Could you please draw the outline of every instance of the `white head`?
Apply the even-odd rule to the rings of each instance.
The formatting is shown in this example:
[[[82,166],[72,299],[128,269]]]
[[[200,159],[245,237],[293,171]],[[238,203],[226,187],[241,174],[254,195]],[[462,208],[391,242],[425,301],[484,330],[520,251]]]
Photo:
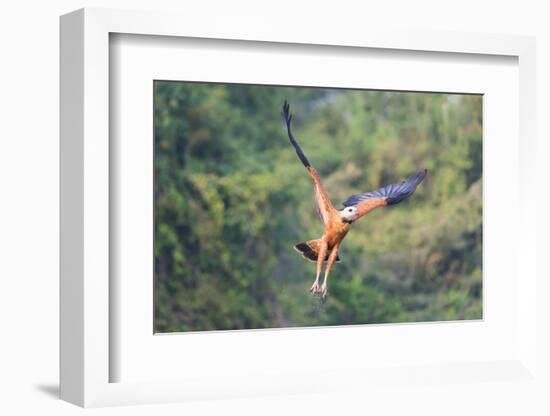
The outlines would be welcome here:
[[[346,221],[350,222],[354,220],[356,218],[357,214],[357,208],[354,206],[349,206],[344,208],[340,211],[340,213],[341,217]]]

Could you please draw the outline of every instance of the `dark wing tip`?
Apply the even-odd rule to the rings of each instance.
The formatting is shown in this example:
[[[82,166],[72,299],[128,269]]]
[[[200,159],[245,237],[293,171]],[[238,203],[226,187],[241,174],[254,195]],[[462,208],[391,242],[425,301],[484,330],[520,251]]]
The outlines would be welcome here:
[[[283,116],[287,126],[289,126],[292,118],[289,107],[290,108],[289,104],[285,98],[285,100],[283,106]]]
[[[309,161],[298,144],[293,136],[291,129],[291,125],[292,115],[290,112],[290,108],[289,104],[285,99],[283,106],[283,116],[286,126],[288,136],[291,143],[294,147],[297,154],[300,160],[305,167],[311,166]]]
[[[427,169],[423,169],[395,186],[389,186],[389,192],[387,192],[387,204],[392,205],[396,204],[410,197],[415,191],[417,187],[424,179],[427,175]]]
[[[422,170],[408,178],[405,183],[409,183],[413,185],[414,185],[415,188],[424,180],[427,175],[428,171],[427,169],[422,169]]]

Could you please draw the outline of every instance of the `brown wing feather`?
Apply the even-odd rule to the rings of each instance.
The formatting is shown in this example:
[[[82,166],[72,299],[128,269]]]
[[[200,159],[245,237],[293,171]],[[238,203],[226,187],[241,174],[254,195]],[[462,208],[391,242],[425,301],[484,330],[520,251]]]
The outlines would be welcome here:
[[[323,186],[321,181],[316,171],[312,166],[308,166],[307,169],[311,176],[314,183],[315,189],[316,200],[320,216],[324,224],[325,224],[329,221],[330,217],[336,213],[336,209],[334,208],[326,191]]]
[[[388,205],[387,204],[386,198],[371,198],[360,202],[356,205],[357,211],[357,217],[353,220],[355,221],[368,213],[376,208]]]

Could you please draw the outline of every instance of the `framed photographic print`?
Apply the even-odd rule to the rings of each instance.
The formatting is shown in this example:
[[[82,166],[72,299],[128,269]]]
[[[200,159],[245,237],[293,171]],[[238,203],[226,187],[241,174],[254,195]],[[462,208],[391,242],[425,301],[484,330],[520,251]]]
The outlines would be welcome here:
[[[227,25],[211,29],[165,14],[86,9],[61,17],[61,251],[61,397],[82,406],[92,406],[357,389],[382,385],[439,382],[525,381],[535,374],[535,287],[533,217],[527,214],[530,198],[528,177],[533,165],[531,114],[534,106],[534,42],[530,38],[484,35],[365,32],[362,37],[336,36],[327,39],[320,33],[280,32],[274,26],[235,36]]]

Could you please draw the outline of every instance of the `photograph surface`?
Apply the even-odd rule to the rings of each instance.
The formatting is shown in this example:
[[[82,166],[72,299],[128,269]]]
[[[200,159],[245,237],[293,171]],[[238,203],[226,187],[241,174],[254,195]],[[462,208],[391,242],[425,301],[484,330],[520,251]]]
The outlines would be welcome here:
[[[154,84],[154,237],[155,279],[154,320],[156,333],[463,320],[482,319],[482,95],[189,82],[156,80]]]

